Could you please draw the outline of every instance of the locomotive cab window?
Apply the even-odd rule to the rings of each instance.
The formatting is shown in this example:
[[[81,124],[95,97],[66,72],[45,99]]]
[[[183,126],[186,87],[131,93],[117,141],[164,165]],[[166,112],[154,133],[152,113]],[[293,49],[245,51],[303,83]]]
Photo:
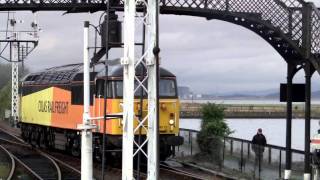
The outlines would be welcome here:
[[[123,93],[123,81],[116,81],[115,83],[116,97],[121,97],[122,99]],[[139,89],[135,91],[135,97],[140,97],[141,95],[141,93],[143,93],[143,96],[147,96],[145,95],[147,94],[145,90],[141,86],[138,88]],[[135,89],[138,85],[138,84],[135,80]],[[146,85],[146,83],[143,84]],[[142,92],[141,91],[142,89]]]
[[[74,105],[83,105],[83,85],[75,85],[71,86],[71,103]],[[91,85],[90,88],[90,105],[93,105],[93,95],[95,91],[95,89],[94,85]]]
[[[105,81],[100,79],[96,81],[96,93],[95,93],[97,98],[103,98],[104,96],[104,89],[105,83],[104,85]],[[112,97],[112,81],[108,81],[107,88],[107,97],[110,98]]]
[[[176,82],[174,79],[160,79],[159,86],[159,96],[163,98],[175,98],[177,97],[177,93]],[[123,95],[123,81],[116,81],[115,84],[115,93],[116,97],[121,98]],[[143,89],[144,88],[140,87],[139,88],[135,93],[135,97],[140,97],[141,93],[141,89]],[[143,92],[143,96],[146,96],[146,93],[144,89]],[[138,85],[138,84],[135,80],[135,89]]]
[[[162,97],[176,97],[176,84],[174,80],[166,79],[161,79],[159,83],[159,96]]]

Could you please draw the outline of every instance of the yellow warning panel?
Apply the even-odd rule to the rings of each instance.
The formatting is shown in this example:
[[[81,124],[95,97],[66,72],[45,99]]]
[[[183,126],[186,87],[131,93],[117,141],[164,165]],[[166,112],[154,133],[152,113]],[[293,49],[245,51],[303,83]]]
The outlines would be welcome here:
[[[51,125],[51,118],[52,114],[51,114],[53,107],[52,101],[53,97],[53,87],[51,87],[46,89],[27,95],[22,97],[21,102],[21,121],[23,122],[36,124],[43,125]]]

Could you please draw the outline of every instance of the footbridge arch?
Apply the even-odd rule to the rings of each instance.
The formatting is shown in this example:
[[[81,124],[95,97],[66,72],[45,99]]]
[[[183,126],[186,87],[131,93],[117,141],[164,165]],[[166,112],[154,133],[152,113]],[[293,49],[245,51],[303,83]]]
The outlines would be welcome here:
[[[160,14],[184,15],[202,17],[209,19],[217,19],[233,23],[244,27],[256,33],[268,42],[288,63],[301,64],[309,60],[320,74],[320,12],[313,3],[307,2],[303,0],[159,0],[160,6]],[[114,10],[123,11],[124,0],[31,0],[2,0],[0,3],[0,11],[17,10],[46,11],[66,11],[70,13],[75,12],[93,12],[106,10],[107,2]]]
[[[307,142],[310,140],[310,117],[311,77],[315,69],[320,75],[320,13],[313,3],[307,2],[303,0],[157,0],[160,4],[160,13],[164,14],[185,15],[203,17],[209,19],[217,19],[233,23],[244,27],[256,33],[268,42],[286,61],[288,65],[287,84],[287,140],[286,163],[285,180],[290,176],[291,162],[290,152],[291,150],[291,130],[292,108],[292,97],[291,93],[292,85],[292,77],[299,69],[304,69],[306,77],[305,99],[306,103],[305,108],[305,142]],[[105,11],[109,7],[118,11],[123,11],[124,1],[132,1],[130,0],[0,0],[0,11],[16,11],[20,10],[35,11],[67,11],[68,13]],[[305,153],[305,177],[310,177],[310,153]],[[137,10],[143,11],[142,6],[146,0],[136,0]],[[305,143],[305,149],[306,152],[310,152],[310,143]]]
[[[310,60],[319,73],[320,51],[320,14],[313,4],[298,0],[212,0],[205,0],[201,1],[193,0],[162,0],[160,12],[164,14],[186,15],[193,16],[204,17],[208,19],[218,19],[242,26],[256,33],[264,39],[289,63],[300,64]],[[306,26],[311,28],[304,27]]]

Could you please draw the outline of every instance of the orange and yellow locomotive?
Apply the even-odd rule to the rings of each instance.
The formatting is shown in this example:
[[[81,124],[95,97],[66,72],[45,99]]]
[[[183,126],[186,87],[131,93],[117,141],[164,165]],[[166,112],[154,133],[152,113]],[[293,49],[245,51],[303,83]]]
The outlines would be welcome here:
[[[22,80],[21,91],[21,104],[20,125],[23,139],[35,145],[51,148],[65,149],[76,156],[80,156],[80,145],[81,143],[80,132],[76,127],[82,123],[83,107],[83,64],[72,64],[63,66],[50,68],[43,71],[29,74]],[[183,139],[178,136],[179,128],[179,102],[177,94],[177,85],[175,75],[160,67],[159,96],[159,112],[160,118],[159,122],[160,142],[160,156],[163,160],[172,154],[171,147],[182,144]],[[117,67],[112,69],[106,78],[103,65],[97,65],[91,69],[90,76],[91,88],[90,86],[91,100],[90,98],[91,117],[103,117],[104,113],[104,93],[105,81],[107,78],[107,114],[122,113],[123,76],[123,67]],[[122,118],[114,118],[106,121],[106,149],[112,151],[119,151],[122,147]],[[94,138],[93,142],[95,154],[99,154],[101,151],[104,122],[101,120],[92,120],[96,127],[94,130]],[[141,107],[140,97],[137,92],[134,107],[137,116]],[[147,114],[147,105],[145,97],[143,97],[142,118]],[[142,138],[146,133],[142,131]],[[136,125],[139,122],[135,120]]]

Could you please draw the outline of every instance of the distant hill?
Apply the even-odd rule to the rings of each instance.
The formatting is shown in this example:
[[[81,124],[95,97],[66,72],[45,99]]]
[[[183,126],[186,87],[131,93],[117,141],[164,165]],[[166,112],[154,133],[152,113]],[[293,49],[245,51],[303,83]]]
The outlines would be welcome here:
[[[194,95],[196,94],[191,94],[191,91],[189,87],[179,87],[179,97],[182,99],[192,99],[190,98],[197,99],[201,99],[208,100],[213,99],[211,100],[217,99],[224,100],[222,99],[229,100],[269,100],[267,99],[275,100],[279,100],[280,98],[280,94],[279,89],[271,89],[252,91],[243,91],[231,92],[223,93],[201,94],[197,94],[197,96]],[[313,89],[312,95],[312,99],[315,99],[320,100],[320,90],[315,90]]]
[[[275,91],[273,91],[273,92],[265,94],[257,95],[251,95],[238,93],[227,95],[225,95],[215,96],[216,99],[279,99],[280,97],[280,93]],[[320,99],[320,90],[317,90],[312,92],[312,99]]]
[[[264,98],[269,99],[279,99],[280,97],[280,93],[278,92],[273,92],[275,93],[271,93],[264,96]]]
[[[312,92],[312,98],[316,99],[320,99],[320,90]]]

